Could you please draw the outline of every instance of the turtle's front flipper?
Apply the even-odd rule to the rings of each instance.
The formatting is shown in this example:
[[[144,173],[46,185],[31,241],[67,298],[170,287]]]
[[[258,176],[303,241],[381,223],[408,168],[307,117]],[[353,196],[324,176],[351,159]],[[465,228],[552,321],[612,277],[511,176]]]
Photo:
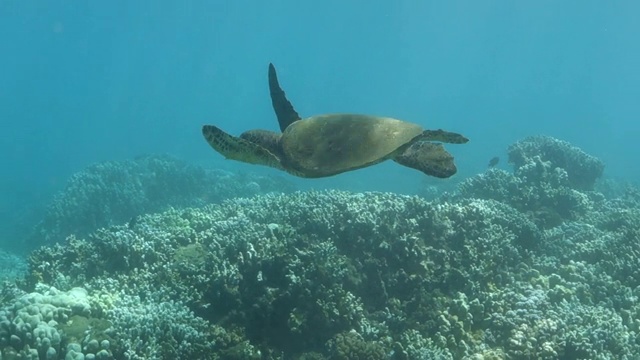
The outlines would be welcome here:
[[[432,143],[425,141],[417,141],[411,145],[402,152],[394,157],[393,160],[402,165],[421,171],[427,175],[442,178],[447,178],[453,175],[457,172],[453,156],[445,150],[442,144]]]
[[[424,130],[420,136],[420,140],[434,141],[445,142],[443,143],[462,144],[466,143],[470,140],[464,136],[460,134],[446,131],[439,129],[437,130]]]
[[[212,125],[203,125],[202,132],[210,146],[226,158],[253,164],[264,165],[279,169],[284,170],[278,157],[266,149],[259,145],[241,138],[233,136]]]
[[[268,77],[270,94],[273,107],[277,117],[281,131],[283,131],[293,122],[301,119],[300,117],[286,97],[285,93],[281,88],[278,82],[276,71],[274,66],[270,62],[269,66]]]

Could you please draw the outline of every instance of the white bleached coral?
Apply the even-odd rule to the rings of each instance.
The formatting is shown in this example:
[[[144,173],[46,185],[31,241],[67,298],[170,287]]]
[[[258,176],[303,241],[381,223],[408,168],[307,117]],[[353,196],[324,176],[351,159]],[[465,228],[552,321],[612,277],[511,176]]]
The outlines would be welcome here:
[[[87,291],[81,288],[74,288],[65,292],[52,287],[39,285],[34,292],[22,295],[11,304],[0,309],[0,352],[5,355],[12,354],[26,358],[37,358],[55,359],[60,350],[62,336],[57,327],[59,322],[66,322],[73,315],[89,315],[91,311]]]

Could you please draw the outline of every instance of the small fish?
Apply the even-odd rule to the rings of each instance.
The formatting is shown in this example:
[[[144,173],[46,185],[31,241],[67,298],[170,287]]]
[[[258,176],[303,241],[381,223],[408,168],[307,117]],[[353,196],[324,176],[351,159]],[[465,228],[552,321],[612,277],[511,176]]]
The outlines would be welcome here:
[[[494,156],[489,162],[488,167],[491,168],[495,167],[499,162],[500,158],[498,156]]]

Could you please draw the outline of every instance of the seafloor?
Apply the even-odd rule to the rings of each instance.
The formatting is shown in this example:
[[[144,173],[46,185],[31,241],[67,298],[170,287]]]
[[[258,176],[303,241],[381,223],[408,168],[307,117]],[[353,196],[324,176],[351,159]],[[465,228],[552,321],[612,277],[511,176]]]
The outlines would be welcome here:
[[[0,255],[5,282],[0,291],[0,359],[437,359],[640,359],[640,191],[635,187],[601,179],[605,164],[566,142],[547,137],[529,137],[509,147],[510,172],[494,168],[461,182],[452,192],[423,191],[430,197],[335,191],[298,191],[284,179],[205,170],[167,157],[146,157],[129,161],[97,164],[70,178],[67,188],[53,200],[46,214],[23,241],[34,248],[25,264],[14,256]]]

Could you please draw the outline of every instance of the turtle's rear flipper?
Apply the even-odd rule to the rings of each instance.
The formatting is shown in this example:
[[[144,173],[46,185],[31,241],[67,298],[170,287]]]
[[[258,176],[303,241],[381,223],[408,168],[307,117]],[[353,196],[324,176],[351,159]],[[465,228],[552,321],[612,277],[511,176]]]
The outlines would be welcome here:
[[[270,62],[269,66],[268,77],[269,87],[272,104],[278,120],[281,131],[283,131],[293,122],[301,119],[300,117],[286,97],[285,93],[281,88],[278,82],[276,71],[274,66]]]
[[[241,138],[233,136],[212,125],[203,125],[202,132],[210,146],[226,158],[253,164],[264,165],[279,169],[284,170],[278,157],[266,149],[256,144]]]
[[[421,171],[427,175],[442,178],[447,178],[455,174],[457,170],[455,165],[453,156],[445,150],[442,144],[431,143],[426,141],[417,141],[407,148],[400,154],[396,156],[393,160],[402,165]]]

